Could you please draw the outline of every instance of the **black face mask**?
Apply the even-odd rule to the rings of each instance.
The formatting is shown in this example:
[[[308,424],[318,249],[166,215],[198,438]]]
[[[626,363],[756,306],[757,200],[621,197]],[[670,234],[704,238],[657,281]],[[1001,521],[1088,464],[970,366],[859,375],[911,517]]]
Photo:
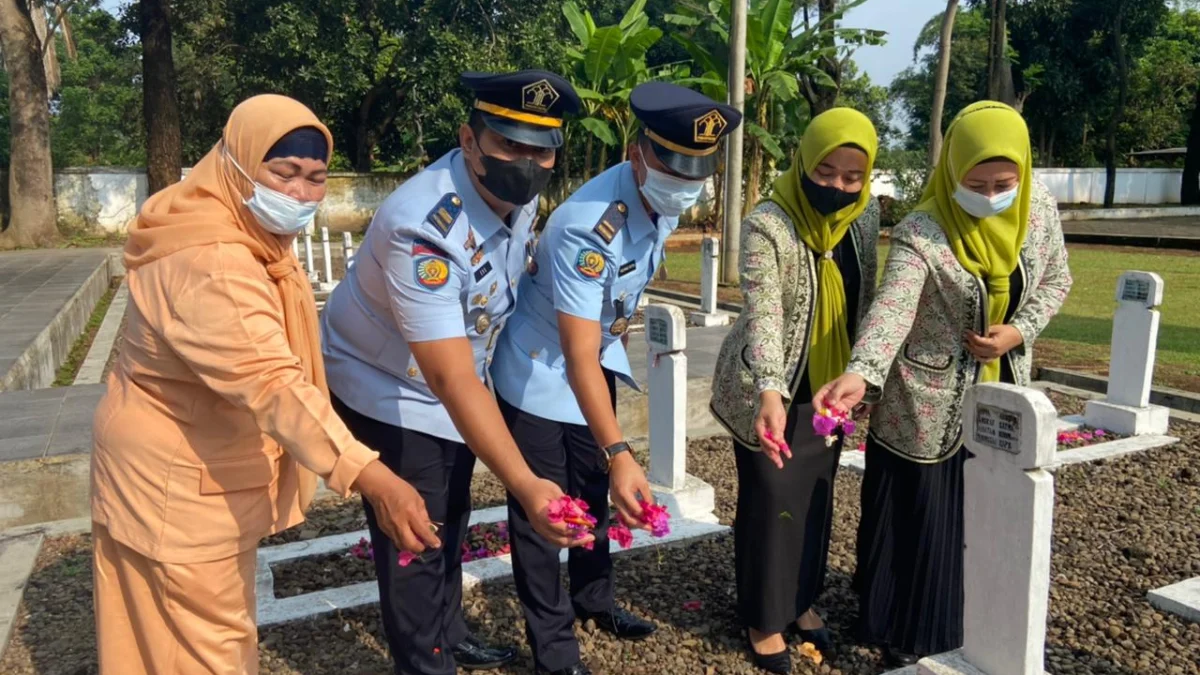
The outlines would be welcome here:
[[[552,174],[552,170],[543,168],[531,159],[503,160],[481,153],[480,158],[486,174],[477,176],[481,183],[489,192],[502,201],[519,206],[528,203],[546,187]]]
[[[802,172],[802,189],[810,204],[821,215],[827,216],[843,209],[857,202],[861,194],[861,190],[854,192],[849,192],[833,187],[819,185],[808,176],[807,172]]]

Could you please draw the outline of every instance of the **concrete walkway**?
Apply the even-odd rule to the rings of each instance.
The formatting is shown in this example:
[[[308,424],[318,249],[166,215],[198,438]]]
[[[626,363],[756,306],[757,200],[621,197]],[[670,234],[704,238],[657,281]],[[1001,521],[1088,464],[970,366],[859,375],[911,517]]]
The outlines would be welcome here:
[[[0,462],[16,460],[38,459],[90,451],[92,418],[96,406],[105,390],[104,384],[6,392],[0,393]]]
[[[1107,220],[1063,221],[1064,234],[1068,242],[1113,245],[1120,245],[1200,250],[1200,216],[1179,218],[1161,218],[1137,220]]]
[[[0,391],[46,387],[52,383],[58,365],[62,363],[109,284],[109,249],[56,249],[52,250],[22,251],[0,254]]]

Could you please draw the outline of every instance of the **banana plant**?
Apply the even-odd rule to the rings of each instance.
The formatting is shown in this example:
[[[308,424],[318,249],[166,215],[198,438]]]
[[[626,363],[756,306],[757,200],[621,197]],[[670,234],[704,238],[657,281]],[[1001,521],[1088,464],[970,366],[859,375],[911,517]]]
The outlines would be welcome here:
[[[645,11],[646,0],[635,0],[618,24],[598,27],[590,13],[581,9],[574,0],[568,0],[563,6],[563,12],[578,43],[566,49],[572,63],[570,78],[584,105],[586,116],[579,124],[588,131],[585,159],[585,181],[589,176],[593,160],[593,140],[601,141],[601,170],[607,163],[608,147],[619,147],[621,161],[625,161],[626,149],[636,130],[636,122],[629,105],[629,95],[634,87],[650,79],[652,75],[646,64],[646,53],[663,35],[661,29],[651,26]]]
[[[791,118],[799,108],[801,78],[809,78],[823,85],[836,86],[832,78],[820,68],[821,59],[835,59],[851,45],[874,43],[882,38],[880,32],[838,28],[835,22],[848,10],[861,4],[866,0],[852,0],[811,26],[797,21],[799,14],[808,3],[804,0],[750,0],[747,10],[746,43],[745,117],[743,123],[747,135],[748,169],[743,214],[747,216],[759,198],[765,162],[769,157],[772,164],[786,157],[781,141],[798,121]],[[730,0],[680,0],[677,13],[665,15],[664,21],[682,28],[673,37],[688,51],[699,74],[688,81],[700,84],[706,94],[718,100],[726,99],[725,79],[728,72]],[[828,46],[839,42],[842,46]]]

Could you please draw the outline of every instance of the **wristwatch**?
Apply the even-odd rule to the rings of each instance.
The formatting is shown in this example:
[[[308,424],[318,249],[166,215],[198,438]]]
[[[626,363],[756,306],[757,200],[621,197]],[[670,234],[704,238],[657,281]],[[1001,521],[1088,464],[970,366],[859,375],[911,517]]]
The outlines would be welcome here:
[[[626,441],[621,441],[599,450],[606,473],[610,470],[613,458],[619,454],[625,452],[632,452],[632,447]]]
[[[882,397],[882,389],[875,385],[868,383],[862,401],[863,404],[870,405],[875,405],[879,403]]]

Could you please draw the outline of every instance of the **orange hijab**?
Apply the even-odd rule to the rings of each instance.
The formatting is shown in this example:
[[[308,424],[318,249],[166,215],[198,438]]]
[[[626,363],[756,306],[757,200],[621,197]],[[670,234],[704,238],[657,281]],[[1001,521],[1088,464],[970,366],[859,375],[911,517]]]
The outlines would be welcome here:
[[[286,334],[292,351],[300,359],[307,381],[328,394],[321,352],[315,301],[311,285],[290,248],[291,239],[264,231],[244,205],[244,199],[252,193],[253,185],[226,159],[219,142],[180,182],[155,194],[146,202],[131,228],[125,250],[125,264],[128,271],[191,247],[221,243],[242,244],[264,265],[271,279],[277,284],[282,300]],[[334,144],[330,132],[306,106],[290,98],[277,95],[261,95],[245,100],[232,111],[223,133],[223,143],[239,165],[252,175],[270,148],[285,135],[301,127],[315,127],[325,135],[331,157]]]

